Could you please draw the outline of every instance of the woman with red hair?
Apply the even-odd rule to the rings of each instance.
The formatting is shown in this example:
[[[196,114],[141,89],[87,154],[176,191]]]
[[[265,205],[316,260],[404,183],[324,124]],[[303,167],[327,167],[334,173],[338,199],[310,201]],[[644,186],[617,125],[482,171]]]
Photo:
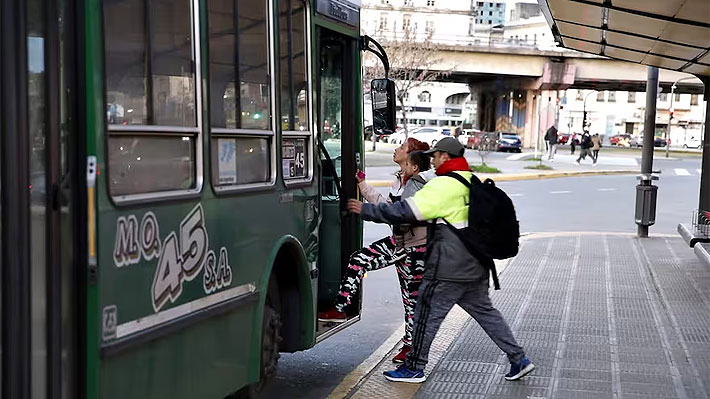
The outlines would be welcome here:
[[[346,271],[341,280],[340,289],[333,308],[327,311],[319,313],[319,320],[333,322],[347,321],[345,310],[361,287],[363,275],[368,271],[377,270],[394,264],[397,270],[405,313],[405,333],[402,340],[403,346],[400,351],[392,360],[396,363],[402,363],[411,348],[414,310],[424,271],[424,260],[426,248],[426,225],[419,226],[392,226],[393,234],[374,242],[369,246],[354,252],[350,257]],[[417,151],[425,151],[429,149],[429,145],[413,138],[408,138],[401,146],[395,149],[392,160],[400,166],[387,196],[383,195],[366,183],[360,170],[356,176],[363,198],[370,203],[376,204],[385,202],[390,203],[413,196],[424,184],[425,180],[418,178],[411,179],[405,172],[405,166],[408,160],[408,154]],[[425,172],[419,167],[419,172]]]

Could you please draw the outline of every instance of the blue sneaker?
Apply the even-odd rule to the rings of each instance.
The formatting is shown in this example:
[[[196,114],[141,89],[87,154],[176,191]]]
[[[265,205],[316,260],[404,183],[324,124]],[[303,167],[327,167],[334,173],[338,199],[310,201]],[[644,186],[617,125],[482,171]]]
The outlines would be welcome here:
[[[509,373],[505,375],[505,379],[509,381],[519,380],[520,379],[529,373],[534,370],[535,366],[527,357],[523,357],[521,361],[517,363],[511,363],[511,367]]]
[[[403,364],[395,370],[390,371],[386,371],[383,373],[386,379],[390,381],[397,382],[420,383],[424,382],[426,378],[424,374],[424,370],[413,370],[408,368],[406,364]]]

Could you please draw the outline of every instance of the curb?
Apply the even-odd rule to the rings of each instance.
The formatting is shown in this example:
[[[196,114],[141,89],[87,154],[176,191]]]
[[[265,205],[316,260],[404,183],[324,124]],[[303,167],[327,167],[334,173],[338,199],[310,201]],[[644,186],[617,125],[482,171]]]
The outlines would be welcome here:
[[[617,175],[638,174],[638,171],[630,170],[609,170],[605,171],[574,171],[543,173],[517,174],[503,174],[499,175],[493,174],[476,174],[480,179],[490,178],[496,182],[511,181],[536,180],[569,177],[604,175]],[[388,187],[392,185],[392,181],[388,180],[366,180],[366,182],[369,186],[376,187]]]

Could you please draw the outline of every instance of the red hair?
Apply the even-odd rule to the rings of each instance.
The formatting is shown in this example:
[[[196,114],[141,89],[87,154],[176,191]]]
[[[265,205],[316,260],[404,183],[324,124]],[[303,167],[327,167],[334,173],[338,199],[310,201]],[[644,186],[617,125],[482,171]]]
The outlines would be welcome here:
[[[411,138],[407,138],[407,153],[409,153],[415,151],[426,151],[430,148],[428,144],[426,143],[410,137]]]

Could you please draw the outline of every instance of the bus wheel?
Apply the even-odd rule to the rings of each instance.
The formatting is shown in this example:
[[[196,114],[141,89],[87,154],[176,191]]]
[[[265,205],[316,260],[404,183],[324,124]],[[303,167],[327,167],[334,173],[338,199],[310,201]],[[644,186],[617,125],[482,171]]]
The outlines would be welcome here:
[[[278,293],[278,286],[275,278],[271,278],[269,285],[266,301],[263,312],[261,346],[261,363],[260,378],[258,382],[245,387],[224,399],[257,399],[268,383],[276,374],[279,356],[279,343],[282,339],[280,335],[280,329],[282,324],[280,320],[280,299]]]
[[[269,284],[266,301],[264,307],[262,325],[261,358],[261,374],[260,381],[253,386],[255,392],[261,392],[267,384],[276,374],[279,356],[279,344],[282,340],[280,333],[282,323],[280,316],[280,298],[276,278],[272,277]]]

